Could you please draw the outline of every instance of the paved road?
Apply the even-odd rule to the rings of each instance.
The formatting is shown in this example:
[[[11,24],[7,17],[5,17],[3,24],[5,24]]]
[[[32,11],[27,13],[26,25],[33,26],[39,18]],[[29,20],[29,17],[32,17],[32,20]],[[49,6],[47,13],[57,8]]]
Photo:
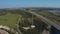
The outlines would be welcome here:
[[[60,26],[54,22],[46,18],[41,15],[38,14],[34,12],[29,11],[29,13],[30,13],[36,16],[43,21],[48,23],[50,25],[58,29],[59,30],[60,30]],[[27,12],[27,11],[26,10],[26,12]]]

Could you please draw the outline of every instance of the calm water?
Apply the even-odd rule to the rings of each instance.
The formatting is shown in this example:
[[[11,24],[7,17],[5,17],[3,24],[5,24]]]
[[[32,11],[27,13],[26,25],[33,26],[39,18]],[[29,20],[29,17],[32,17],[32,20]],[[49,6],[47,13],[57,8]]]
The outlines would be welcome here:
[[[56,12],[60,12],[60,11],[54,11],[56,10],[52,11],[54,10],[50,10],[48,11],[52,13],[56,16],[60,16],[60,14],[56,13]]]

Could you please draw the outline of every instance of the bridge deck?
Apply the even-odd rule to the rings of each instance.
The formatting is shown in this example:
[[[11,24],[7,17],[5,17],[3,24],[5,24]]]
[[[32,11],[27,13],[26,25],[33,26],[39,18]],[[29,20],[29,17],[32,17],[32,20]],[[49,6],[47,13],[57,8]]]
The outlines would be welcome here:
[[[47,23],[52,26],[59,30],[60,30],[60,26],[54,22],[44,17],[43,16],[38,14],[34,12],[28,11],[30,13],[36,16],[44,22]],[[26,12],[27,12],[27,11],[26,10]]]

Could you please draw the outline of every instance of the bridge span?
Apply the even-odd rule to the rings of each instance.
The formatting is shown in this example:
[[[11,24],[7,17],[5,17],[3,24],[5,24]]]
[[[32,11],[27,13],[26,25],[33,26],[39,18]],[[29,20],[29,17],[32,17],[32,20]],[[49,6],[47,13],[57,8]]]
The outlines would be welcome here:
[[[44,22],[48,24],[50,27],[51,25],[51,28],[49,32],[49,34],[60,34],[60,25],[59,25],[45,17],[43,17],[43,16],[31,11],[24,11],[30,13],[33,15],[34,15],[40,19]]]

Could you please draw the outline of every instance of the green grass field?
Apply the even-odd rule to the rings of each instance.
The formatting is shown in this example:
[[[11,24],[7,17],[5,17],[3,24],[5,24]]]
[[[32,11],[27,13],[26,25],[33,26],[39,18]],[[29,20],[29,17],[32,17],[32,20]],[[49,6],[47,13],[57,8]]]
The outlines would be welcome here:
[[[0,17],[0,25],[6,25],[14,28],[14,26],[15,28],[18,21],[18,17],[21,15],[15,14],[8,13],[8,14],[1,16]]]

